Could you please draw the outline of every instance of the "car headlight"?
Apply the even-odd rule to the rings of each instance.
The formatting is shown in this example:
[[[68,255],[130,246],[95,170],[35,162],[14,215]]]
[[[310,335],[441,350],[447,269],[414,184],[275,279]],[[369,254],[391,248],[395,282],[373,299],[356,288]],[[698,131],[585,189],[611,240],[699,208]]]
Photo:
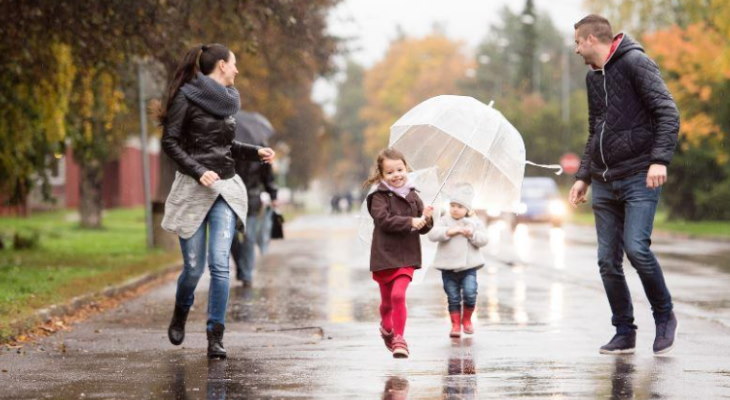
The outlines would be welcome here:
[[[565,215],[567,210],[565,204],[560,200],[551,200],[549,204],[549,213],[554,216],[561,216]]]
[[[520,203],[518,207],[517,208],[517,213],[519,214],[523,214],[527,212],[528,208],[528,207],[526,203]]]

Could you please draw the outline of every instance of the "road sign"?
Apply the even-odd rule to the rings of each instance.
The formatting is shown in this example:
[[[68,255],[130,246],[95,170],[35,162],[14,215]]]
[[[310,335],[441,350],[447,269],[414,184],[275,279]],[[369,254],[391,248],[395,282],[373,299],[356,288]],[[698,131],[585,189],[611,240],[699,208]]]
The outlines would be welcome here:
[[[560,164],[566,174],[575,174],[578,170],[580,166],[580,158],[574,153],[565,153],[560,159]]]

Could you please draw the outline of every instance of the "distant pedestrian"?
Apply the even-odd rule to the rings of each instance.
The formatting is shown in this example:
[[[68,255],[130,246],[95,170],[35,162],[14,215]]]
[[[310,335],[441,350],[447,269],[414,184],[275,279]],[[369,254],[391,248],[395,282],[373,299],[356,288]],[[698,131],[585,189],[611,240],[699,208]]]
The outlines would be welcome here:
[[[340,212],[340,197],[337,193],[331,196],[330,202],[332,213],[337,214]]]
[[[235,172],[234,165],[236,159],[261,159],[269,163],[274,157],[274,151],[268,148],[247,145],[234,141],[234,115],[240,108],[239,94],[233,85],[237,71],[235,55],[221,44],[200,45],[190,49],[178,67],[168,88],[166,106],[161,117],[163,128],[162,147],[167,155],[177,163],[178,170],[166,202],[162,228],[178,234],[183,257],[183,270],[178,279],[174,313],[168,331],[169,341],[177,346],[184,341],[186,319],[194,300],[194,291],[207,264],[211,276],[208,300],[208,315],[206,327],[209,358],[226,358],[226,352],[222,343],[229,290],[229,256],[236,225],[236,215],[244,221],[247,214],[246,189],[242,180]]]
[[[438,243],[435,257],[432,267],[441,270],[444,291],[446,292],[451,323],[450,337],[457,338],[461,336],[462,325],[464,333],[473,335],[474,329],[471,318],[476,306],[477,296],[477,270],[484,266],[485,261],[479,249],[486,245],[488,240],[486,228],[482,222],[473,215],[472,202],[474,194],[472,186],[468,184],[459,184],[449,195],[450,205],[448,214],[442,216],[428,235],[430,240]]]
[[[373,175],[364,184],[368,186],[377,183],[377,189],[367,197],[368,210],[374,221],[374,227],[371,247],[370,266],[374,279],[379,285],[381,296],[380,312],[381,316],[380,332],[386,346],[393,354],[394,358],[407,358],[409,354],[408,346],[403,336],[407,317],[406,300],[406,291],[412,279],[415,269],[421,268],[422,260],[420,240],[419,235],[428,233],[433,226],[432,207],[425,207],[418,195],[416,189],[407,179],[408,166],[403,154],[394,149],[388,148],[379,153]]]
[[[598,262],[601,276],[612,312],[612,323],[616,328],[616,334],[599,352],[606,354],[634,353],[636,332],[632,302],[622,265],[625,252],[638,274],[653,311],[656,328],[653,350],[655,354],[667,353],[673,347],[677,326],[671,297],[660,266],[650,247],[653,223],[661,189],[667,178],[667,169],[676,147],[680,121],[677,107],[662,78],[656,63],[647,56],[640,45],[623,32],[614,37],[609,21],[599,15],[589,15],[575,24],[575,50],[590,67],[586,77],[589,118],[589,135],[576,179],[569,195],[569,202],[575,206],[586,201],[587,187],[593,183],[592,200],[598,240]]]
[[[275,182],[275,176],[271,163],[263,163],[258,160],[238,159],[235,164],[236,173],[241,177],[246,186],[248,198],[248,211],[244,226],[246,230],[241,234],[235,233],[231,250],[236,268],[236,279],[242,282],[243,287],[252,287],[253,277],[256,261],[256,246],[258,242],[260,253],[264,253],[270,237],[271,224],[266,221],[272,218],[272,209],[277,208],[278,204],[277,198],[278,188]],[[245,117],[248,113],[240,111],[235,115],[237,136],[241,142],[257,146],[266,147],[268,143],[262,138],[257,140],[244,134],[246,129],[254,129],[254,127],[245,127],[246,123],[252,124]],[[262,198],[262,193],[267,193],[270,200],[269,205],[264,205]]]

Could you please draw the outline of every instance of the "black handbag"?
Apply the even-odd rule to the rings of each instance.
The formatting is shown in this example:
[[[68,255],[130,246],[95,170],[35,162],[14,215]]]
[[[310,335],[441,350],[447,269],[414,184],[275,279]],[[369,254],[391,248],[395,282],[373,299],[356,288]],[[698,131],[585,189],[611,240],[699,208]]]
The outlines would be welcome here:
[[[283,215],[276,210],[271,213],[272,222],[271,220],[271,239],[284,239],[284,234],[283,229],[284,219]]]

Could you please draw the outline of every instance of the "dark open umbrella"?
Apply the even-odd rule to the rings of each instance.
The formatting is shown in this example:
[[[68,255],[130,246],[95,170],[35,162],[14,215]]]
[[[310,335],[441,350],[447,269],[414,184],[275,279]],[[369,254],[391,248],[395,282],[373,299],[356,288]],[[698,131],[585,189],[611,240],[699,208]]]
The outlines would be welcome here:
[[[235,139],[241,142],[256,145],[268,145],[268,139],[274,134],[274,130],[270,122],[262,115],[258,113],[245,111],[242,110],[234,115],[236,122]]]

